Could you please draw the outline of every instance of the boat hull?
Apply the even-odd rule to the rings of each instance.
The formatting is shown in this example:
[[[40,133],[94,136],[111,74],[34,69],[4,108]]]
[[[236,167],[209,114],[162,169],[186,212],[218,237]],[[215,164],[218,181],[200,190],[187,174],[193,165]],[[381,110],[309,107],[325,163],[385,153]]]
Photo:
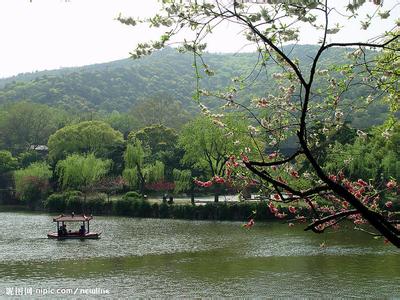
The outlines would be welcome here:
[[[83,235],[75,234],[69,234],[61,236],[57,236],[59,235],[55,232],[50,232],[47,234],[48,238],[53,239],[63,240],[68,239],[99,239],[101,234],[102,233],[90,232]]]

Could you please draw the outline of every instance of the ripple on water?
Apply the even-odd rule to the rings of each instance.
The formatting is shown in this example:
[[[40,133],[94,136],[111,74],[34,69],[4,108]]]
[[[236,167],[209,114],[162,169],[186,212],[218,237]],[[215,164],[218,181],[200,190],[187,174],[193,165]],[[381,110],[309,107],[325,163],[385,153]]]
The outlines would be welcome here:
[[[315,298],[332,295],[345,298],[354,297],[400,296],[400,260],[398,250],[357,232],[349,233],[345,231],[320,235],[305,233],[301,227],[288,229],[286,225],[274,223],[258,224],[251,230],[243,230],[238,222],[203,222],[174,220],[136,219],[116,217],[96,217],[91,228],[104,231],[100,241],[88,241],[70,240],[63,241],[47,240],[46,233],[54,228],[49,215],[40,214],[0,213],[0,227],[2,231],[0,237],[0,296],[3,287],[14,285],[27,285],[39,287],[55,287],[62,281],[63,287],[109,287],[116,297],[157,297],[161,296],[182,297],[287,297],[292,298],[297,295]]]

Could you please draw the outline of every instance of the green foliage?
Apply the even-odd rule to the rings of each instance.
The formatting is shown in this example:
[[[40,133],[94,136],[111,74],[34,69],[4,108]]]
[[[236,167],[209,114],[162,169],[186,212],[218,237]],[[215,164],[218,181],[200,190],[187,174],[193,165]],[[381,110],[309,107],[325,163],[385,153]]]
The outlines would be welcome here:
[[[136,217],[151,217],[152,215],[152,207],[148,201],[143,199],[137,199],[129,197],[128,198],[124,198],[117,200],[113,202],[113,213],[117,214],[118,215],[122,215]]]
[[[183,192],[189,190],[192,184],[192,175],[190,170],[183,170],[173,169],[173,174],[175,185],[174,193],[178,193]]]
[[[86,191],[90,186],[94,184],[104,176],[106,175],[109,170],[111,165],[111,161],[102,159],[96,158],[94,154],[90,153],[91,154],[84,155],[74,154],[70,155],[64,160],[58,162],[57,165],[56,171],[59,178],[59,182],[64,189],[72,188],[75,189],[82,189]]]
[[[138,166],[141,168],[143,165],[145,156],[145,152],[142,146],[142,144],[139,140],[135,140],[133,144],[128,144],[126,150],[124,154],[125,167],[129,169],[134,168]]]
[[[137,119],[130,114],[126,113],[121,113],[117,111],[113,111],[108,115],[106,115],[103,119],[104,122],[108,123],[111,127],[117,131],[121,132],[125,136],[129,134],[132,130],[139,127],[140,123]]]
[[[18,160],[20,167],[24,168],[35,162],[39,161],[43,159],[44,155],[34,150],[28,150],[30,151],[25,151],[19,154],[18,156]]]
[[[373,71],[373,75],[379,78],[378,83],[381,89],[386,92],[384,99],[385,102],[389,104],[390,110],[393,112],[398,112],[400,109],[400,89],[399,85],[400,73],[400,58],[398,54],[398,50],[400,45],[399,39],[398,39],[391,43],[389,48],[383,50],[378,56],[378,62],[377,66]],[[387,38],[388,39],[394,38],[395,34],[399,34],[398,28],[397,31],[388,35]]]
[[[143,185],[143,178],[142,171],[145,157],[145,153],[140,141],[136,140],[133,144],[128,144],[126,150],[124,154],[125,168],[123,172],[123,177],[127,182],[129,187],[133,189],[139,185]]]
[[[49,180],[52,174],[50,170],[48,165],[42,162],[36,162],[27,167],[27,168],[14,171],[15,188],[19,198],[26,203],[33,209],[37,203],[46,196],[50,189],[49,184]]]
[[[125,194],[123,197],[123,199],[129,199],[129,198],[137,200],[138,199],[142,199],[142,197],[139,193],[132,191],[130,191],[126,193]]]
[[[226,117],[226,123],[221,125],[224,127],[216,126],[210,118],[206,117],[199,117],[185,125],[179,137],[179,144],[185,151],[183,162],[200,169],[207,170],[210,176],[223,176],[225,168],[225,163],[230,155],[240,155],[240,153],[245,152],[245,148],[249,148],[251,152],[256,153],[256,148],[249,134],[246,123],[237,115]]]
[[[86,121],[80,123],[66,126],[50,136],[48,144],[50,158],[55,162],[65,158],[68,154],[79,153],[93,153],[98,157],[105,158],[109,158],[109,153],[114,151],[116,148],[124,143],[122,134],[119,132],[111,128],[110,125],[100,121]]]
[[[150,153],[157,154],[161,152],[168,151],[173,151],[177,142],[178,137],[174,130],[166,127],[162,125],[151,125],[153,126],[146,127],[138,131],[133,131],[129,133],[128,137],[128,141],[133,142],[136,140],[139,140],[144,148],[147,148]],[[152,162],[157,159],[156,157],[150,160]]]
[[[157,160],[154,164],[148,165],[144,168],[143,172],[146,183],[152,183],[165,180],[164,179],[164,173],[165,167],[163,163]]]
[[[174,130],[161,125],[154,125],[143,128],[138,131],[132,131],[128,136],[128,141],[140,140],[147,153],[146,159],[146,163],[154,164],[157,160],[163,163],[165,167],[164,174],[167,180],[172,180],[172,169],[180,167],[180,161],[183,155],[183,150],[178,147],[178,136]]]
[[[84,201],[84,195],[79,191],[67,191],[62,193],[56,193],[49,196],[44,202],[44,207],[52,212],[87,213],[98,213],[96,214],[106,213],[109,209],[105,194],[98,193],[92,194],[88,196],[86,201]]]
[[[137,188],[137,187],[139,183],[139,177],[138,172],[136,168],[125,168],[123,171],[122,175],[125,181],[126,181],[129,188],[133,189]]]
[[[11,153],[8,151],[3,150],[1,151],[0,152],[0,174],[8,172],[15,170],[18,164],[18,163],[17,159],[13,157]]]
[[[31,149],[35,149],[39,145],[46,145],[49,137],[53,133],[59,128],[65,124],[66,120],[63,112],[57,109],[52,108],[46,105],[29,102],[24,101],[3,107],[5,114],[0,120],[0,128],[3,128],[0,132],[0,140],[5,148],[10,149],[13,153],[17,153]]]
[[[143,126],[151,126],[155,125],[168,127],[176,129],[180,129],[190,118],[190,114],[186,110],[182,103],[164,95],[157,97],[152,97],[148,99],[142,100],[136,103],[132,108],[130,113],[133,117],[136,120]]]
[[[400,181],[400,148],[397,146],[400,145],[400,124],[398,123],[389,129],[384,125],[372,129],[368,135],[358,137],[353,144],[344,144],[336,143],[333,148],[329,150],[329,152],[325,167],[328,171],[333,173],[339,170],[344,170],[350,178],[356,180],[360,178],[367,179],[371,179],[374,183],[378,183],[386,182],[392,178]]]
[[[183,54],[171,48],[166,48],[140,60],[124,60],[78,68],[73,68],[24,74],[12,78],[0,79],[0,104],[11,103],[28,99],[35,103],[42,103],[77,114],[88,113],[93,117],[93,111],[111,112],[118,111],[120,115],[112,114],[102,119],[114,128],[126,133],[135,127],[136,122],[143,125],[161,124],[178,130],[189,118],[185,110],[191,113],[199,110],[194,102],[183,100],[191,98],[193,91],[193,56],[187,53]],[[203,89],[224,91],[231,83],[231,78],[240,77],[244,74],[250,74],[259,58],[257,53],[216,54],[206,53],[203,56],[209,67],[216,71],[214,77],[203,76],[202,85]],[[243,99],[242,103],[249,103],[254,95],[264,95],[266,91],[273,90],[276,86],[270,75],[281,70],[270,60],[266,61],[269,75],[261,74],[252,83],[251,88],[238,93],[238,98]],[[301,45],[294,48],[292,44],[283,47],[283,51],[298,59],[301,67],[308,66],[311,62],[310,58],[317,50],[317,46],[309,45]],[[319,66],[323,69],[340,61],[344,63],[349,62],[344,49],[331,49],[322,56]],[[368,92],[360,86],[354,86],[348,98],[352,101],[368,96]],[[385,118],[377,120],[371,117],[380,108],[370,108],[374,110],[363,116],[368,128],[373,124],[380,124]],[[218,106],[219,102],[210,100],[206,104],[212,107]],[[133,107],[129,115],[124,114],[129,107]],[[356,113],[352,118],[358,117]]]
[[[47,198],[44,202],[44,207],[50,211],[51,212],[64,212],[66,208],[66,198],[64,194],[55,193],[47,197]]]

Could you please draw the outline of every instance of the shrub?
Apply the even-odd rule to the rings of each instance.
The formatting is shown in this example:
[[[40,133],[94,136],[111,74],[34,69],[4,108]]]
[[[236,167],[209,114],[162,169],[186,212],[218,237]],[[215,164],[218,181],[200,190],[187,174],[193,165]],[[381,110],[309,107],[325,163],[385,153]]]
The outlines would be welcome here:
[[[142,196],[138,193],[134,191],[130,191],[126,193],[123,197],[123,199],[142,199]]]
[[[78,191],[70,191],[72,192],[67,192],[65,193],[67,201],[67,204],[66,209],[71,212],[79,213],[83,213],[84,212],[83,199],[82,193]]]
[[[51,176],[51,172],[48,165],[41,162],[37,162],[32,164],[27,168],[18,170],[14,172],[15,186],[17,193],[19,199],[28,204],[31,209],[33,209],[39,201],[45,198],[48,194],[50,190],[49,181],[48,181]]]
[[[132,209],[131,204],[132,206],[132,202],[131,200],[122,198],[123,199],[119,199],[113,202],[112,212],[117,215],[122,215],[127,216],[132,215]]]
[[[53,212],[61,212],[65,211],[66,207],[66,199],[64,194],[51,194],[44,202],[44,207],[50,211]]]
[[[162,218],[168,218],[169,216],[169,208],[168,204],[164,203],[161,203],[159,206],[159,217]]]
[[[106,194],[101,193],[97,193],[87,198],[86,205],[86,212],[95,213],[99,214],[106,212],[107,197]]]

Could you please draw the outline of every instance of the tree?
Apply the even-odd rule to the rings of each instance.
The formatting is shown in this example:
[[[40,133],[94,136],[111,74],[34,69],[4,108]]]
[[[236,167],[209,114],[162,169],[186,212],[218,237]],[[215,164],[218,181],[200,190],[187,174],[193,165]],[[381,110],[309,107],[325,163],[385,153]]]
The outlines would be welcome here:
[[[168,180],[173,180],[172,169],[180,167],[180,161],[183,155],[183,150],[178,147],[178,136],[174,130],[161,125],[153,125],[141,129],[137,131],[132,131],[128,136],[128,141],[132,142],[136,139],[139,140],[147,153],[145,162],[148,163],[153,164],[157,161],[161,161],[165,166],[165,175]]]
[[[182,106],[182,102],[163,96],[159,96],[157,97],[153,97],[140,101],[133,106],[130,113],[136,121],[137,119],[142,126],[161,125],[168,127],[176,129],[180,129],[190,118],[189,114]]]
[[[132,189],[139,188],[140,193],[144,193],[146,183],[153,183],[164,179],[165,167],[163,163],[157,160],[153,163],[145,163],[145,158],[148,152],[145,151],[140,140],[137,139],[132,142],[134,143],[129,143],[124,154],[125,168],[122,175]]]
[[[109,124],[114,129],[122,133],[123,133],[124,137],[125,137],[134,129],[139,127],[139,123],[134,117],[129,114],[125,113],[119,113],[118,111],[114,111],[105,117],[104,116],[104,121]]]
[[[42,104],[37,104],[29,102],[20,102],[5,107],[5,115],[0,122],[0,138],[3,142],[5,148],[11,150],[14,154],[33,149],[40,145],[46,145],[49,137],[53,133],[67,122],[66,116],[60,111]]]
[[[0,152],[0,175],[11,171],[15,170],[18,164],[18,163],[17,159],[12,156],[11,152],[3,150],[1,151]]]
[[[17,159],[13,157],[11,153],[8,151],[3,150],[1,151],[0,152],[0,189],[5,188],[9,188],[7,187],[12,186],[12,174],[11,172],[15,170],[17,168],[18,164],[18,163]]]
[[[252,131],[254,128],[250,124],[248,129],[241,119],[240,115],[228,116],[226,121],[229,126],[216,126],[213,121],[209,116],[204,117],[200,117],[188,123],[182,130],[179,140],[179,144],[185,151],[182,161],[187,164],[204,171],[206,177],[220,178],[225,175],[226,164],[231,156],[240,155],[242,151],[247,153],[247,155],[253,155],[254,151],[257,155],[255,140],[254,136],[246,134],[248,130]],[[216,190],[216,201],[218,201],[217,192]]]
[[[377,200],[363,201],[364,197],[371,197],[381,193],[360,178],[358,182],[352,182],[343,177],[343,173],[329,174],[315,157],[322,147],[329,147],[329,143],[320,143],[318,136],[331,134],[342,126],[346,112],[350,111],[354,103],[350,101],[343,101],[345,93],[351,93],[355,85],[363,85],[372,94],[364,100],[370,103],[378,98],[379,86],[371,71],[377,67],[377,59],[367,53],[366,49],[393,51],[398,59],[399,49],[393,46],[400,36],[398,31],[394,31],[386,38],[382,36],[372,40],[362,41],[356,34],[351,42],[335,41],[335,34],[341,30],[340,24],[350,24],[345,21],[336,25],[332,24],[332,18],[361,18],[361,28],[366,31],[373,21],[378,18],[386,19],[391,12],[378,5],[374,14],[359,14],[359,9],[367,2],[363,1],[354,1],[342,8],[330,1],[305,1],[301,2],[279,1],[267,1],[262,4],[255,4],[250,1],[218,1],[212,2],[192,2],[164,1],[162,10],[156,17],[143,20],[153,25],[168,27],[167,31],[159,41],[140,44],[131,56],[139,57],[161,48],[179,32],[184,28],[190,28],[194,36],[185,38],[182,50],[193,52],[197,89],[194,99],[200,103],[205,96],[212,96],[221,99],[223,104],[246,110],[257,124],[259,129],[266,133],[266,143],[276,149],[267,158],[260,152],[261,160],[252,160],[244,155],[241,160],[248,170],[258,177],[265,186],[274,190],[279,201],[291,202],[304,199],[314,214],[310,225],[305,229],[322,232],[346,217],[351,217],[356,224],[367,222],[396,247],[400,247],[400,231],[395,224],[399,222],[395,215],[377,207]],[[236,97],[239,91],[249,83],[247,79],[253,80],[251,76],[235,78],[233,85],[224,90],[214,92],[201,89],[201,76],[214,74],[213,69],[203,60],[202,53],[206,47],[204,40],[219,25],[230,21],[241,27],[247,39],[257,47],[258,62],[253,69],[268,72],[265,68],[267,60],[274,60],[282,70],[272,75],[276,82],[276,90],[255,97],[251,106],[245,106]],[[307,65],[300,65],[298,60],[281,46],[299,40],[299,25],[307,26],[314,29],[320,37],[318,49]],[[321,69],[320,62],[321,56],[333,48],[349,48],[349,57],[355,62],[347,65],[336,65]],[[297,141],[297,148],[292,154],[285,156],[279,153],[280,143],[290,137],[295,137]],[[308,184],[300,189],[294,182],[300,177],[299,169],[305,160],[311,167],[308,174]],[[294,179],[290,181],[283,181],[272,172],[270,168],[285,168]],[[332,209],[318,208],[310,199],[323,198],[330,202]],[[133,25],[142,22],[131,18],[120,18],[123,23]],[[213,118],[224,125],[224,119],[215,113]],[[392,189],[397,183],[392,181],[386,185]],[[317,89],[315,84],[318,80],[324,84]],[[263,118],[262,110],[272,112]],[[282,213],[276,212],[278,217],[285,217]],[[282,193],[289,193],[290,197],[284,197]],[[314,126],[321,122],[325,126]],[[380,0],[373,3],[380,5]]]
[[[372,182],[375,186],[381,186],[392,179],[400,181],[400,150],[398,146],[400,143],[400,124],[398,123],[391,126],[386,124],[373,128],[370,132],[366,133],[359,131],[359,135],[354,143],[344,145],[337,143],[329,150],[329,154],[326,163],[326,169],[332,172],[336,169],[341,169],[347,177],[356,180],[359,178],[365,178]]]
[[[49,156],[52,161],[56,163],[58,161],[67,157],[67,155],[75,153],[92,153],[100,158],[111,158],[109,153],[114,153],[114,149],[119,149],[124,143],[123,137],[121,133],[111,128],[110,125],[100,121],[86,121],[76,124],[69,125],[60,129],[52,135],[50,136],[48,144],[49,150]],[[121,156],[122,152],[118,154]]]
[[[97,182],[107,174],[111,166],[111,161],[98,158],[97,159],[93,153],[90,153],[85,155],[75,154],[70,155],[65,159],[58,162],[56,170],[59,180],[59,182],[63,189],[77,189],[83,191],[86,199],[86,195]]]
[[[35,162],[26,168],[14,171],[15,188],[18,196],[21,200],[28,204],[28,205],[32,210],[38,204],[40,200],[43,200],[50,190],[49,181],[52,174],[49,167],[46,163],[40,162]]]

